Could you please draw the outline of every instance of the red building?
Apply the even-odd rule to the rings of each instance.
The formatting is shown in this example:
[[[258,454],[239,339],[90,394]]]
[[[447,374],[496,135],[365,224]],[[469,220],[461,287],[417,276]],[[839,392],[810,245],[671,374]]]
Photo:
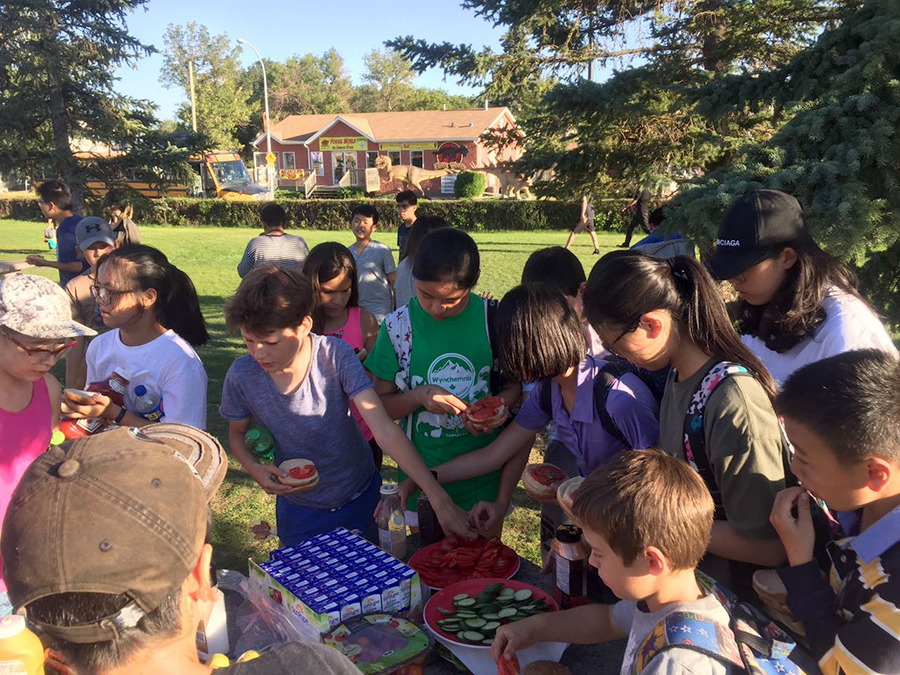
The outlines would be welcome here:
[[[388,156],[393,166],[409,165],[428,170],[460,170],[494,166],[499,162],[515,159],[522,153],[519,147],[509,147],[498,153],[485,145],[480,136],[486,132],[516,126],[515,118],[505,106],[481,109],[454,111],[418,111],[289,116],[271,127],[271,146],[281,188],[312,189],[321,192],[340,184],[364,187],[368,191],[395,192],[404,187],[399,180],[390,180],[385,170],[375,170],[378,155]],[[420,182],[427,195],[453,194],[453,173]],[[258,181],[265,183],[266,135],[264,131],[255,141],[254,166]]]

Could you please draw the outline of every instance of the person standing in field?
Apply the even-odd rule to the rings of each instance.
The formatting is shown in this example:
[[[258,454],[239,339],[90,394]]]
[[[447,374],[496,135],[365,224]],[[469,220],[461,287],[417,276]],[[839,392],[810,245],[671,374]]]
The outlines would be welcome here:
[[[398,260],[401,261],[407,256],[407,242],[411,234],[412,228],[417,219],[417,196],[412,190],[403,190],[396,197],[398,213],[401,222],[398,228],[397,238],[398,254]]]
[[[133,221],[133,206],[125,203],[121,200],[115,197],[109,200],[108,212],[109,214],[109,223],[115,233],[116,241],[119,246],[130,244],[141,244],[140,234],[137,226]]]
[[[351,213],[350,227],[357,241],[349,247],[357,266],[359,285],[359,304],[374,315],[379,325],[394,308],[393,288],[395,283],[397,270],[390,248],[372,238],[379,221],[379,213],[374,206],[362,205],[354,208]]]
[[[286,234],[287,214],[279,204],[268,204],[262,211],[261,215],[264,226],[264,233],[256,237],[249,242],[237,269],[239,275],[242,279],[254,268],[264,265],[273,265],[301,270],[309,253],[308,246],[302,237]]]
[[[57,180],[48,180],[36,189],[39,199],[39,206],[44,217],[57,224],[57,261],[49,261],[38,255],[30,255],[25,259],[28,263],[37,267],[49,267],[59,270],[59,284],[64,287],[73,278],[87,269],[87,263],[78,257],[75,235],[75,229],[82,216],[74,214],[71,194],[64,182]]]
[[[580,219],[573,227],[568,237],[565,247],[568,250],[573,243],[575,235],[587,231],[590,237],[593,245],[593,254],[598,256],[600,252],[595,230],[595,212],[590,195],[586,194],[582,196]]]
[[[625,239],[620,246],[622,248],[630,248],[633,233],[639,223],[645,233],[650,233],[650,223],[649,219],[651,195],[648,189],[637,189],[633,195],[632,200],[622,211],[633,210],[634,213],[627,229]]]

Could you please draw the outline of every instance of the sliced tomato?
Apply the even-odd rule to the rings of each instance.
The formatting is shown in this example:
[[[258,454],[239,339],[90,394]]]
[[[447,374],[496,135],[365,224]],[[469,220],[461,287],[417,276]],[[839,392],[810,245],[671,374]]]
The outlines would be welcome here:
[[[294,467],[289,470],[288,473],[291,478],[297,480],[303,480],[312,477],[316,472],[316,468],[312,465],[302,465],[304,466]]]
[[[492,418],[499,414],[505,404],[501,398],[496,396],[491,396],[480,400],[468,406],[465,412],[466,416],[470,419],[478,422],[487,420]]]
[[[508,660],[502,655],[498,663],[498,675],[520,675],[520,666],[517,657],[513,655],[513,658]]]

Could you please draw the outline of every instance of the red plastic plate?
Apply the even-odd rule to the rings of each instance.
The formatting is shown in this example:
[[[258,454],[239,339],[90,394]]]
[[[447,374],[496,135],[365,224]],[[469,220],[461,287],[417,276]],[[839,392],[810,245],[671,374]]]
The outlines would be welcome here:
[[[464,593],[474,598],[492,583],[500,583],[517,591],[525,589],[532,591],[534,599],[544,599],[552,607],[552,611],[558,611],[558,605],[548,593],[532,585],[511,579],[496,578],[494,579],[474,579],[455,583],[440,591],[430,598],[424,609],[424,618],[426,625],[432,633],[439,636],[443,639],[463,646],[478,649],[491,649],[488,645],[473,644],[461,641],[456,634],[444,632],[439,626],[438,621],[446,617],[437,608],[453,611],[457,610],[452,600],[454,596]]]
[[[439,590],[451,584],[467,580],[466,575],[460,571],[456,578],[449,577],[441,581],[430,578],[428,571],[424,570],[422,563],[431,556],[433,551],[441,549],[443,542],[437,542],[419,550],[410,558],[408,565],[419,573],[422,581],[434,590]],[[502,567],[494,567],[491,571],[492,578],[510,579],[517,573],[520,567],[520,559],[513,549],[501,543],[500,552],[501,559],[505,558],[510,562]]]

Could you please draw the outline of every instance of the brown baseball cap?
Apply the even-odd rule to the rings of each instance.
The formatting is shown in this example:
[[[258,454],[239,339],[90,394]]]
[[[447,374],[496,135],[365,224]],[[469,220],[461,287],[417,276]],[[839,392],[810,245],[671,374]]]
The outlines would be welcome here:
[[[115,613],[81,625],[55,625],[28,618],[47,634],[72,643],[91,643],[116,639],[122,630],[133,626],[179,588],[197,564],[206,537],[208,501],[223,480],[228,463],[223,448],[213,436],[187,425],[158,423],[143,430],[122,427],[52,447],[30,465],[13,494],[3,526],[0,545],[4,566],[3,572],[11,602],[20,609],[41,598],[66,593],[126,594],[132,601]]]

